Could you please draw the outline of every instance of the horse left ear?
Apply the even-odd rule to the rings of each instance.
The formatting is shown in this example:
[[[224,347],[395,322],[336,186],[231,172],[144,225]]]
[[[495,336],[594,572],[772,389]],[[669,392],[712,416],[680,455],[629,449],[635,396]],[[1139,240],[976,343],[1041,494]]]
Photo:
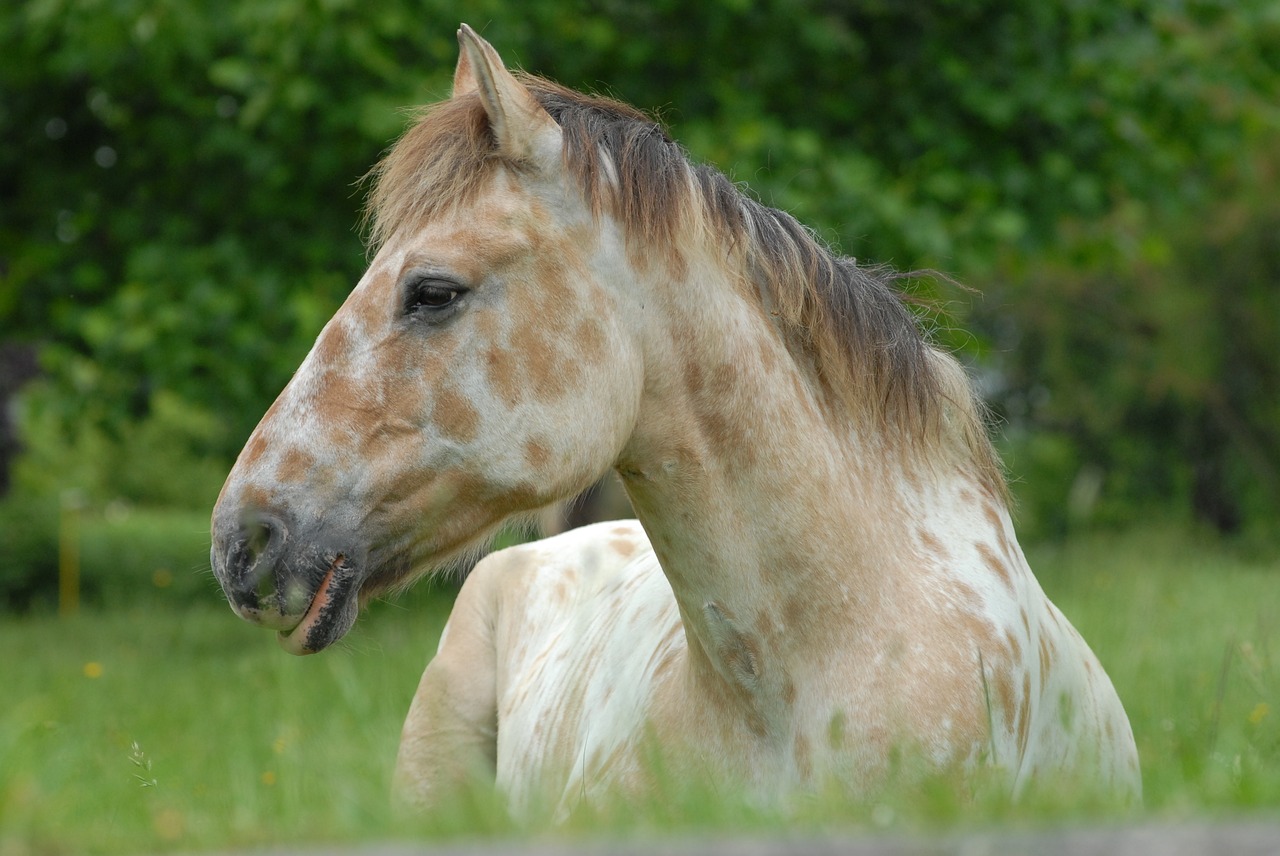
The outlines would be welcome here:
[[[453,97],[474,91],[478,92],[500,151],[518,160],[528,159],[533,153],[535,140],[541,131],[557,128],[555,121],[537,101],[529,90],[508,71],[494,48],[464,23],[458,31],[460,54],[454,77]]]

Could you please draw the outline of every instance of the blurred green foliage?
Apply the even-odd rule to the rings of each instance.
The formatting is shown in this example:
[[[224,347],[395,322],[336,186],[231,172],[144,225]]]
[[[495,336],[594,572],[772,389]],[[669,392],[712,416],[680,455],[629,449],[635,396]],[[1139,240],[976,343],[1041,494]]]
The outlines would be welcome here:
[[[938,338],[972,353],[1005,429],[1026,529],[1048,535],[1078,522],[1131,517],[1146,505],[1186,509],[1227,530],[1273,519],[1279,500],[1280,424],[1275,407],[1278,353],[1275,169],[1280,143],[1280,8],[1270,0],[1127,0],[1119,3],[859,0],[478,2],[317,0],[29,0],[0,14],[0,338],[37,342],[46,376],[24,396],[21,417],[31,450],[18,487],[36,494],[74,483],[95,499],[208,506],[222,471],[362,270],[358,181],[405,124],[401,109],[448,94],[460,15],[479,28],[512,64],[657,111],[698,158],[712,161],[852,255],[906,267],[937,266],[987,294],[967,321],[976,339],[942,326]]]
[[[1239,198],[1214,204],[1205,219],[1189,219],[1135,242],[1136,257],[1117,252],[1085,266],[1067,261],[1041,261],[1034,270],[1034,300],[1015,300],[1028,286],[1014,282],[1001,320],[986,319],[1005,336],[999,402],[1017,437],[1015,468],[1068,486],[1066,503],[1052,493],[1023,492],[1027,514],[1054,532],[1064,532],[1073,515],[1122,524],[1151,509],[1180,508],[1220,531],[1274,537],[1273,524],[1280,505],[1280,355],[1276,345],[1280,323],[1280,204],[1271,195],[1277,182],[1270,175],[1259,186],[1266,199]],[[1125,235],[1124,225],[1117,225],[1111,234]]]
[[[85,606],[137,609],[157,601],[169,606],[192,603],[216,603],[218,588],[209,566],[210,537],[206,511],[134,509],[116,501],[102,510],[85,508],[74,491],[58,498],[13,496],[0,501],[0,533],[4,533],[6,560],[0,564],[0,612],[48,614],[59,606],[59,537],[74,532],[77,547],[78,601]]]

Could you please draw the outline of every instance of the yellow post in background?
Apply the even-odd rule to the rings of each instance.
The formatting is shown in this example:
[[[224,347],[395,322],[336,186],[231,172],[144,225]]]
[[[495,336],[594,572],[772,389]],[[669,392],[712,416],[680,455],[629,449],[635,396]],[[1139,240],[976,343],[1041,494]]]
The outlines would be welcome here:
[[[84,502],[79,490],[64,490],[60,497],[59,541],[59,614],[64,617],[74,615],[78,610],[80,595],[80,517]]]

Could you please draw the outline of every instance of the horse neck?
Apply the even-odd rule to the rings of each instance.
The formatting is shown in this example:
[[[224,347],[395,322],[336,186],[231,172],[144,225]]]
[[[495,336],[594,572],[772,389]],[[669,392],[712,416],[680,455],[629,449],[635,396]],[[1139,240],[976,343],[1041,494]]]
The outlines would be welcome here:
[[[899,552],[912,539],[902,531],[923,494],[936,490],[907,468],[898,445],[872,427],[838,423],[824,410],[815,371],[792,356],[760,300],[734,284],[683,282],[679,308],[647,334],[646,390],[637,428],[617,468],[672,587],[684,621],[694,675],[740,694],[775,700],[760,708],[761,726],[783,707],[791,677],[823,659],[822,645],[836,644],[829,628],[871,622],[893,568],[910,564]]]

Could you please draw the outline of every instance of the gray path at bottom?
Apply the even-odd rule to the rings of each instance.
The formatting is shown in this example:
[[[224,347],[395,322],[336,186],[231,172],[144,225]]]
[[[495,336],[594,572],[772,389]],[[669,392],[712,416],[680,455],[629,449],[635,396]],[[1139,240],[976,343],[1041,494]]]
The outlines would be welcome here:
[[[1028,832],[1006,831],[935,837],[900,836],[832,838],[703,839],[523,843],[516,841],[436,845],[431,844],[393,843],[331,848],[279,849],[237,856],[454,856],[1017,856],[1216,856],[1280,856],[1280,818],[1273,822],[1153,825],[1110,828]]]

